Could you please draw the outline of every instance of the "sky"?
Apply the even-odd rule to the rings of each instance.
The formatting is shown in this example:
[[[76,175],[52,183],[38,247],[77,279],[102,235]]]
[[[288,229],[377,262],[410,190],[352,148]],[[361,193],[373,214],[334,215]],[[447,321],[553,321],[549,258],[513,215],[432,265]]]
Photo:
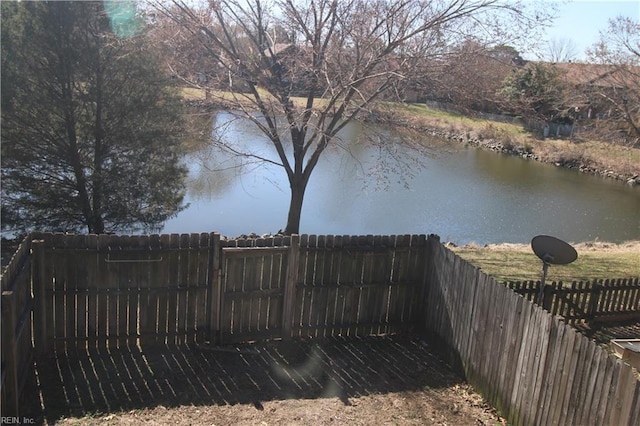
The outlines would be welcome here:
[[[576,0],[559,3],[557,18],[547,33],[548,40],[555,39],[571,39],[576,46],[578,53],[577,61],[585,59],[584,51],[599,40],[599,31],[607,30],[608,20],[621,15],[640,21],[640,0]]]

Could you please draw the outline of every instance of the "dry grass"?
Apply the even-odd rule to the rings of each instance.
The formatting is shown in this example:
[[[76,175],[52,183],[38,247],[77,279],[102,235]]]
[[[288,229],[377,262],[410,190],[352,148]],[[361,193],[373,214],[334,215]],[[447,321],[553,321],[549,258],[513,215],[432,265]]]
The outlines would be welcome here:
[[[633,175],[640,174],[640,149],[620,145],[606,141],[602,141],[587,139],[546,139],[542,140],[525,131],[522,126],[513,124],[496,122],[433,109],[420,104],[406,105],[394,105],[394,111],[415,124],[439,129],[482,139],[496,139],[506,146],[521,147],[537,156],[540,160],[552,163],[559,162],[568,163],[573,162],[590,166],[603,171],[611,171],[623,175]]]
[[[640,277],[640,241],[618,244],[599,242],[588,242],[574,245],[578,253],[578,259],[570,265],[552,265],[548,271],[547,280],[569,282],[574,281],[599,279]],[[481,247],[470,245],[459,247],[450,247],[456,254],[478,267],[501,282],[512,281],[538,280],[541,278],[542,264],[532,251],[529,245],[523,244],[500,244]]]

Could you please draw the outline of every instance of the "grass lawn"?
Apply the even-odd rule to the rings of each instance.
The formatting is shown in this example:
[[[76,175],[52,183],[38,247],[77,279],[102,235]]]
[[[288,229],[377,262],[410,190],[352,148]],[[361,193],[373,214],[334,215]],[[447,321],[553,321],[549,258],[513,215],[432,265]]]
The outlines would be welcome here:
[[[632,242],[621,244],[615,244],[595,242],[574,245],[578,253],[578,259],[570,265],[551,265],[548,270],[547,281],[561,281],[565,282],[617,278],[631,278],[640,277],[640,242]],[[470,246],[450,247],[454,252],[464,259],[477,266],[500,282],[511,281],[517,281],[540,280],[542,272],[542,261],[535,256],[529,245],[517,244],[500,244],[483,247]]]

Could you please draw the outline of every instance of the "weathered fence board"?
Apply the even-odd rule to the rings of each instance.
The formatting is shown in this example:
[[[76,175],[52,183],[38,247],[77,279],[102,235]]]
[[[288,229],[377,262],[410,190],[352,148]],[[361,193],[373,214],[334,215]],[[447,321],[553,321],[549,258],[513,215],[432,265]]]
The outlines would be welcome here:
[[[27,237],[22,242],[2,276],[1,283],[1,298],[0,302],[2,327],[1,331],[2,345],[1,343],[0,398],[2,416],[17,416],[19,412],[19,400],[23,386],[30,371],[34,355],[31,313],[34,307],[31,282],[32,273],[37,266],[33,263],[34,258],[31,254],[31,238]],[[36,326],[35,333],[41,333],[41,329]]]

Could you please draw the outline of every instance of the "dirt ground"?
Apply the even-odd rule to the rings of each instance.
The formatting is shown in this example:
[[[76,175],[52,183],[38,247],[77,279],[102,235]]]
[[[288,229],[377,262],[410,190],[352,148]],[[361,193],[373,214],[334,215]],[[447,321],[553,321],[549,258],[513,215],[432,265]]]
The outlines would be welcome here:
[[[26,416],[36,419],[36,423],[87,425],[101,424],[196,425],[497,425],[506,424],[484,400],[438,357],[436,348],[417,336],[378,337],[280,341],[234,347],[216,348],[193,346],[156,346],[147,348],[99,349],[63,354],[41,361],[37,368],[37,379],[27,387],[28,403]]]

